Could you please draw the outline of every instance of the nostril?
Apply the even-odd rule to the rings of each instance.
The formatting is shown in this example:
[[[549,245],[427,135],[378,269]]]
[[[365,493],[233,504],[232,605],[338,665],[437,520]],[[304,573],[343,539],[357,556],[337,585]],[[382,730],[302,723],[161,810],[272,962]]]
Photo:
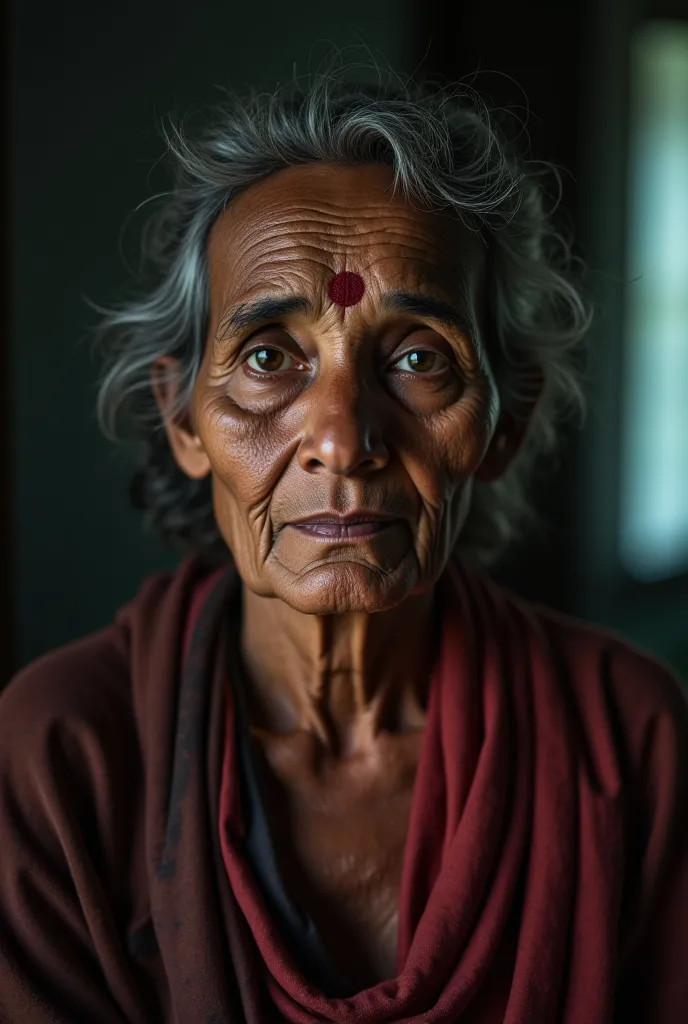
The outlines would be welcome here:
[[[314,424],[299,446],[299,463],[304,470],[310,473],[330,472],[339,475],[355,473],[371,474],[383,468],[389,460],[388,452],[381,438],[370,437],[370,431],[364,429],[350,417],[345,417],[340,414],[336,417],[330,411],[328,416]]]

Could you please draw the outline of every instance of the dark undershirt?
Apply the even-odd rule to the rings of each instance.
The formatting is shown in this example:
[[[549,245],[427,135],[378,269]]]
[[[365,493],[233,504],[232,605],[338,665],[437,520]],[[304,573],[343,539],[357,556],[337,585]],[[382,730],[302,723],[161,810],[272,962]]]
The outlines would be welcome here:
[[[313,921],[289,896],[280,874],[278,859],[266,812],[266,767],[262,753],[251,740],[246,688],[246,671],[241,662],[239,636],[235,635],[230,646],[229,678],[234,700],[235,741],[242,808],[245,825],[245,848],[247,857],[272,917],[298,969],[305,979],[327,996],[345,998],[354,994],[359,990],[332,962]],[[230,616],[234,622],[241,622],[240,605],[239,614]]]

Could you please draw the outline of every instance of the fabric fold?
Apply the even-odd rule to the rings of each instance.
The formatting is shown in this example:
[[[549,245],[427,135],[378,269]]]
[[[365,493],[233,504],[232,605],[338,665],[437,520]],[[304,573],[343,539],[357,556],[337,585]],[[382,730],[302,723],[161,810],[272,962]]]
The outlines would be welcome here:
[[[410,1024],[628,1024],[686,1024],[688,1009],[688,703],[679,683],[665,666],[617,635],[520,600],[474,569],[453,563],[437,585],[441,637],[415,779],[401,883],[396,976],[377,985],[338,997],[311,957],[308,942],[297,951],[290,929],[303,926],[303,914],[273,914],[269,888],[281,884],[278,856],[260,866],[269,837],[269,816],[247,845],[241,804],[261,799],[259,790],[241,792],[233,699],[239,677],[231,667],[239,648],[241,582],[231,564],[215,571],[189,557],[175,573],[153,575],[109,627],[42,658],[15,677],[0,700],[0,1019],[24,1024],[158,1022],[169,1024]]]
[[[221,798],[220,836],[229,883],[249,929],[267,993],[279,1019],[297,1024],[312,1022],[467,1022],[523,1024],[530,1021],[609,1022],[614,965],[600,974],[596,964],[609,962],[611,937],[618,908],[607,896],[610,875],[622,870],[620,845],[603,839],[619,830],[620,809],[580,776],[560,672],[546,637],[527,607],[506,599],[484,579],[466,574],[459,564],[452,564],[440,583],[442,626],[441,648],[430,687],[427,721],[415,783],[400,895],[397,976],[343,999],[327,996],[299,971],[262,895],[248,860],[239,823],[241,812],[233,736],[234,710],[229,702]],[[578,937],[594,898],[601,913],[588,942]],[[571,970],[589,981],[566,985]]]

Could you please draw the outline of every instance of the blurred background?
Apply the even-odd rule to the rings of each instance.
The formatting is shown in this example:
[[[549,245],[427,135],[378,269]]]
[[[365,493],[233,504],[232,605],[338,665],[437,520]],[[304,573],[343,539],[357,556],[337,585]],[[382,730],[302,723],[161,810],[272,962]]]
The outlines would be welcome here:
[[[136,252],[136,206],[164,184],[157,162],[164,148],[155,124],[167,110],[190,113],[220,98],[217,86],[269,88],[316,67],[332,46],[364,44],[397,70],[471,81],[493,103],[526,117],[533,155],[563,167],[563,206],[588,265],[599,312],[590,342],[589,415],[584,431],[569,431],[558,465],[539,481],[535,500],[550,526],[516,551],[495,575],[526,596],[621,631],[668,662],[688,679],[688,0],[538,0],[525,5],[505,0],[350,0],[344,5],[312,0],[223,0],[121,0],[116,4],[77,0],[15,0],[5,7],[5,114],[11,143],[4,173],[5,209],[1,388],[3,392],[0,471],[4,489],[0,535],[4,557],[1,679],[45,651],[107,623],[149,572],[175,564],[169,552],[144,531],[126,496],[127,460],[99,436],[93,413],[97,369],[88,342],[95,316],[84,299],[106,303],[130,281],[122,255]]]

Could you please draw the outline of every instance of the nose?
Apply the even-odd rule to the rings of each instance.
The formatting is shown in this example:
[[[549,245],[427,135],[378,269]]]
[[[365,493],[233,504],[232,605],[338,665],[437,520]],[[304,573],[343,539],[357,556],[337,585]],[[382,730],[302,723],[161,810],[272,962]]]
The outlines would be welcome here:
[[[371,395],[362,395],[355,382],[341,379],[332,382],[325,393],[313,395],[305,434],[298,451],[299,463],[304,470],[311,473],[328,472],[336,475],[369,474],[383,469],[389,463],[389,454],[383,439],[375,397]]]

